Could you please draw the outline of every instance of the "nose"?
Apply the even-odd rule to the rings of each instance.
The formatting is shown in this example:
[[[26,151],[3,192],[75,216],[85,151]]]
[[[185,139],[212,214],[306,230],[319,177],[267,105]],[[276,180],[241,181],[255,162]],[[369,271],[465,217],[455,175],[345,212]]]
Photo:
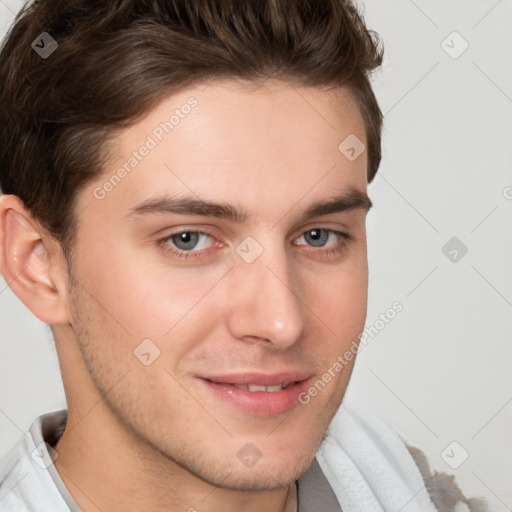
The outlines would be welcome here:
[[[237,256],[236,263],[230,274],[231,284],[230,304],[228,316],[228,325],[231,335],[237,339],[270,345],[277,349],[286,349],[298,341],[304,333],[306,308],[297,290],[299,276],[294,275],[294,269],[290,267],[289,259],[284,247],[277,244],[271,248],[269,243],[252,263],[248,263],[244,258]]]

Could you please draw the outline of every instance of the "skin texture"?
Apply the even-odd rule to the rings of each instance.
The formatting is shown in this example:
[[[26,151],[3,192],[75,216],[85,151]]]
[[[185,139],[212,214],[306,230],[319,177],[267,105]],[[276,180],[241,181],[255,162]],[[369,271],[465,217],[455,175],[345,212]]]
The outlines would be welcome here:
[[[12,289],[39,319],[52,325],[68,404],[68,425],[56,448],[59,456],[55,464],[71,494],[84,511],[186,510],[211,511],[283,511],[289,486],[308,468],[344,395],[355,358],[306,405],[299,404],[287,413],[262,418],[242,411],[208,392],[196,376],[251,371],[271,374],[287,369],[305,370],[319,379],[363,330],[366,316],[368,279],[365,210],[356,209],[303,220],[301,214],[311,204],[352,187],[366,193],[367,152],[351,162],[337,148],[350,133],[366,143],[363,121],[352,96],[344,88],[329,91],[269,81],[259,89],[228,80],[190,87],[168,97],[116,139],[114,157],[103,175],[80,192],[76,207],[79,217],[76,246],[69,276],[61,249],[28,214],[15,196],[2,196],[0,212],[1,269]],[[126,217],[135,205],[162,195],[183,194],[245,208],[252,218],[246,224],[205,216],[156,213]],[[198,103],[133,170],[99,200],[94,193],[146,141],[149,134],[192,96]],[[163,249],[184,250],[175,237],[159,243],[158,239],[189,230],[206,232],[193,248],[198,257],[178,258]],[[343,241],[333,233],[319,246],[307,235],[312,228],[348,232],[352,237],[337,255],[326,253]],[[235,250],[250,235],[264,250],[250,265]],[[151,339],[160,355],[147,367],[133,353],[144,339]],[[236,453],[249,442],[257,447],[262,457],[250,468],[243,465]]]

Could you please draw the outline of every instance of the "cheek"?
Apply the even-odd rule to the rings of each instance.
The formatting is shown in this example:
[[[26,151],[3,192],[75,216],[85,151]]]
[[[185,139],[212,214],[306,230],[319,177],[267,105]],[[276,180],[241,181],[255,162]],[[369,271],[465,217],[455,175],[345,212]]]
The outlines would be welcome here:
[[[367,312],[367,297],[368,277],[367,266],[364,260],[360,260],[358,264],[344,267],[340,266],[339,272],[330,272],[329,276],[310,280],[306,287],[308,291],[308,305],[315,315],[310,317],[316,326],[315,331],[315,348],[321,362],[321,367],[327,369],[342,355],[348,350],[354,351],[359,343],[359,337],[364,328]],[[355,361],[355,357],[344,366],[340,380],[336,379],[339,387],[342,381],[347,383]]]
[[[161,338],[183,323],[187,323],[196,306],[207,299],[208,292],[221,280],[227,269],[213,267],[173,266],[157,255],[146,250],[137,250],[126,248],[123,252],[112,245],[105,250],[110,255],[98,265],[93,254],[86,255],[81,280],[87,283],[87,290],[90,294],[105,311],[98,310],[98,314],[108,323],[117,323],[120,330],[124,328],[135,339],[156,337]]]
[[[339,334],[340,329],[334,329],[335,326],[343,326],[343,330],[352,325],[356,327],[366,318],[368,286],[368,271],[366,262],[362,260],[357,263],[345,266],[341,265],[338,269],[314,276],[310,276],[304,287],[306,295],[311,305],[320,318],[324,319],[327,325],[332,325],[334,330]]]

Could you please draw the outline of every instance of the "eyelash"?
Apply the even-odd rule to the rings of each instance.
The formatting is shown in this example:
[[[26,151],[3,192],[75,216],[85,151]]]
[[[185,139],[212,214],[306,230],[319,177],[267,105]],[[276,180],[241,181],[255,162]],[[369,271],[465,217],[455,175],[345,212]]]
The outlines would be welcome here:
[[[197,230],[182,230],[168,235],[163,238],[156,240],[162,247],[165,253],[169,254],[173,257],[186,259],[191,258],[199,258],[204,257],[204,253],[209,251],[211,249],[188,251],[184,251],[177,249],[173,249],[168,242],[172,237],[181,234],[188,233],[203,234],[213,238],[213,236],[205,232]],[[324,231],[338,235],[341,239],[338,243],[328,249],[318,248],[317,253],[323,258],[329,259],[341,253],[354,238],[348,233],[326,228],[312,228],[303,232],[301,236],[306,233],[317,230],[320,231]]]

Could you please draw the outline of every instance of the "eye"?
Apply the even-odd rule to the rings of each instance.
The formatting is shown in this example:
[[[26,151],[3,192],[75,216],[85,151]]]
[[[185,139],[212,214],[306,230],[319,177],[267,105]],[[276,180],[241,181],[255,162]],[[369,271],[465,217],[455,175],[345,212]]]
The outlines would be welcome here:
[[[327,241],[331,238],[337,239],[334,237],[330,236],[338,233],[342,234],[333,230],[325,229],[318,229],[316,228],[306,231],[302,238],[307,239],[308,243],[311,242],[314,247],[320,247],[324,246]]]
[[[177,257],[199,256],[194,253],[199,253],[209,248],[208,243],[208,239],[213,239],[213,237],[207,233],[199,231],[188,230],[190,231],[183,231],[171,234],[160,240],[159,241],[163,246],[166,251]]]
[[[304,232],[304,235],[300,238],[304,238],[307,242],[312,244],[315,247],[321,247],[325,246],[326,242],[330,240],[336,242],[336,240],[342,238],[342,241],[346,241],[346,240],[351,238],[348,234],[330,229],[315,228]]]
[[[202,232],[196,231],[187,231],[172,235],[168,238],[180,249],[185,251],[193,249],[198,243],[202,239],[203,243],[199,245],[204,245],[204,238],[210,236],[207,234]],[[204,249],[204,247],[199,247],[199,249]]]
[[[328,247],[328,249],[323,250],[314,250],[313,253],[326,258],[340,254],[352,239],[352,236],[347,233],[342,232],[330,229],[315,228],[304,232],[302,236],[297,239],[298,240],[304,239],[309,244],[316,248]],[[328,240],[334,242],[328,245],[327,244]],[[296,244],[300,246],[305,244]]]

